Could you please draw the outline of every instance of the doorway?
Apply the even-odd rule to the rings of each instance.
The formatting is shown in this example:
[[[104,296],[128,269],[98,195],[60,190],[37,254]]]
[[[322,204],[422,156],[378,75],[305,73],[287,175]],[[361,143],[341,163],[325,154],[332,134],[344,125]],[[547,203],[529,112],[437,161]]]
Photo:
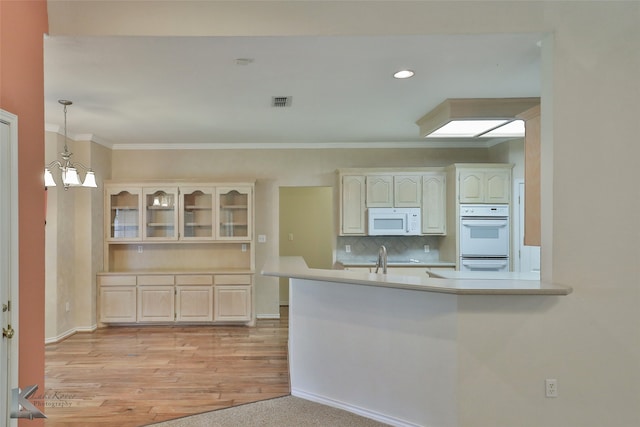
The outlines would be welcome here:
[[[333,255],[335,242],[334,231],[333,187],[281,187],[279,193],[279,250],[280,256],[302,256],[310,268],[331,269],[333,264]],[[288,279],[280,278],[280,305],[288,305],[289,297]]]
[[[17,324],[18,316],[18,262],[17,258],[18,248],[18,221],[17,162],[17,117],[0,109],[0,311],[0,320],[2,331],[0,339],[0,413],[2,425],[12,426],[16,425],[16,420],[10,420],[11,396],[11,389],[17,388],[18,368]]]

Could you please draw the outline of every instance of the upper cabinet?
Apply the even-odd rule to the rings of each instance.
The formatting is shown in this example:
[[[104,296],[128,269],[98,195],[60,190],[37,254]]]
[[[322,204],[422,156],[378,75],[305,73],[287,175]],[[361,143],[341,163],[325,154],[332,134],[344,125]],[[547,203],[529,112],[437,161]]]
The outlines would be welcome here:
[[[366,207],[421,207],[421,175],[400,175],[394,174],[378,175],[372,174],[366,176]]]
[[[422,233],[428,235],[446,235],[446,174],[443,172],[433,172],[431,173],[425,173],[422,177]]]
[[[389,207],[396,208],[416,207],[422,209],[422,234],[429,235],[441,235],[446,234],[446,174],[443,168],[409,168],[412,170],[368,169],[344,169],[339,171],[340,195],[340,235],[366,235],[366,213],[368,208]]]
[[[421,175],[418,174],[414,175],[394,175],[394,207],[421,207],[422,203],[422,196],[421,192],[422,186],[422,179]]]
[[[217,240],[248,240],[252,234],[251,214],[252,210],[251,202],[252,198],[252,187],[248,186],[244,187],[216,187],[216,196],[218,204],[218,224],[216,236]]]
[[[340,175],[340,235],[364,235],[366,231],[365,214],[365,182],[366,180],[365,175]]]
[[[113,186],[109,187],[105,187],[106,211],[105,218],[105,236],[108,241],[126,240],[131,241],[136,241],[142,239],[141,225],[142,221],[142,192],[141,188],[133,188],[124,186]]]
[[[178,240],[178,187],[147,187],[143,188],[144,212],[144,227],[143,240]]]
[[[214,238],[215,210],[214,212],[215,191],[215,187],[199,186],[192,187],[181,187],[180,192],[180,216],[179,221],[181,225],[180,234],[181,239],[186,240],[210,240]]]
[[[511,187],[511,165],[503,165],[496,167],[483,167],[481,165],[468,167],[458,167],[458,180],[459,184],[458,199],[460,203],[487,203],[506,204],[510,203]]]
[[[394,188],[393,179],[393,175],[366,175],[366,207],[393,207],[394,199],[393,195]]]
[[[246,184],[218,186],[214,183],[208,184],[181,185],[149,184],[131,185],[106,183],[105,188],[105,206],[110,215],[105,215],[105,235],[108,242],[125,242],[145,241],[150,242],[179,241],[220,241],[233,240],[248,241],[252,240],[253,213],[252,209],[253,197],[253,184]]]

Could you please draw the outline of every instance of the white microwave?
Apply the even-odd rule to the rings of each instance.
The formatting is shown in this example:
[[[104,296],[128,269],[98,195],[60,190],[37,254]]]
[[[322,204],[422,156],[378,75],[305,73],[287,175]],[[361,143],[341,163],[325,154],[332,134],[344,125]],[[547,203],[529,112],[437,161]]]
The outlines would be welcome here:
[[[397,236],[416,235],[421,235],[421,212],[420,208],[368,208],[368,234],[373,236],[378,235]]]

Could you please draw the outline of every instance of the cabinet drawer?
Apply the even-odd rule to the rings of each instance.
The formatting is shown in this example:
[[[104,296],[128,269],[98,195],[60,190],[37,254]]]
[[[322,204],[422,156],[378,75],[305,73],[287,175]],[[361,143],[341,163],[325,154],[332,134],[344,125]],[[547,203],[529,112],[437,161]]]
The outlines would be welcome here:
[[[100,286],[136,286],[136,275],[106,275],[104,276],[97,276],[97,284]]]
[[[229,275],[224,274],[220,275],[214,275],[214,285],[247,285],[251,284],[251,275],[247,274]]]
[[[139,275],[137,281],[138,285],[146,286],[151,285],[174,285],[174,275]]]
[[[213,275],[176,275],[175,279],[176,281],[176,285],[213,285]]]

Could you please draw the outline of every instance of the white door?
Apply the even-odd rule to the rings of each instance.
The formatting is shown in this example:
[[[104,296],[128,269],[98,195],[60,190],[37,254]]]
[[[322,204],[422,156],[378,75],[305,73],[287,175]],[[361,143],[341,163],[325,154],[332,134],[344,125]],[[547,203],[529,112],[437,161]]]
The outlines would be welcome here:
[[[17,327],[17,232],[17,134],[17,117],[0,109],[0,311],[0,326],[2,330],[2,336],[0,340],[0,414],[0,424],[10,426],[16,425],[15,420],[9,419],[10,409],[11,389],[17,387],[17,335],[15,331]]]
[[[524,245],[524,213],[525,209],[524,202],[525,201],[524,194],[524,182],[520,180],[517,184],[518,206],[518,229],[516,234],[518,239],[518,243],[516,247],[519,251],[519,262],[516,271],[523,272],[540,272],[540,246],[530,246]]]

